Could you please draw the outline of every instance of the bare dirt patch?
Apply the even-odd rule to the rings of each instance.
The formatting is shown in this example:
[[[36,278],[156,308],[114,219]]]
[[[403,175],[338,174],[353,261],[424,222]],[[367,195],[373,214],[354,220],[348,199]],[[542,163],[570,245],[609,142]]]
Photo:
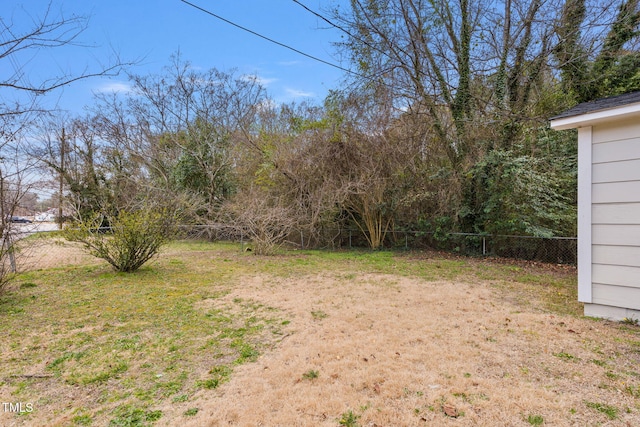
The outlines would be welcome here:
[[[640,360],[638,351],[611,337],[613,325],[585,319],[558,316],[505,301],[486,283],[429,282],[400,276],[366,274],[348,279],[329,274],[290,279],[263,276],[247,277],[227,298],[249,298],[289,313],[291,320],[285,339],[273,350],[262,355],[257,362],[238,367],[229,382],[214,390],[201,391],[192,404],[200,409],[195,416],[183,417],[166,408],[160,424],[266,426],[336,426],[350,410],[361,426],[473,425],[531,425],[542,419],[548,425],[640,425],[640,409],[637,397],[627,392]],[[634,373],[626,378],[611,373],[608,364],[621,363]],[[615,414],[602,410],[611,407]]]

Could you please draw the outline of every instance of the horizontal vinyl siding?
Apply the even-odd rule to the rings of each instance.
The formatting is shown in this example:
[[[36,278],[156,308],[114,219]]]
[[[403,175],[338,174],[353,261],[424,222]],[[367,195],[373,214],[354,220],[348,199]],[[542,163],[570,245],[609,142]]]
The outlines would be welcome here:
[[[593,145],[592,149],[593,163],[596,164],[601,163],[623,161],[636,159],[640,157],[640,133],[636,137],[624,140],[613,140],[608,142],[598,143]]]
[[[640,267],[640,247],[636,246],[620,246],[598,245],[592,245],[592,260],[593,264],[601,264],[636,267]]]
[[[640,159],[635,159],[631,160],[592,164],[592,183],[607,183],[627,181],[640,181]],[[638,142],[638,147],[640,147],[640,142]]]
[[[640,288],[640,267],[621,266],[615,265],[593,264],[592,269],[592,282],[597,283],[618,286]]]
[[[625,203],[640,202],[640,181],[627,181],[623,182],[603,183],[594,183],[592,186],[592,203],[596,204],[601,203]]]
[[[598,304],[621,307],[640,310],[640,288],[634,287],[613,286],[597,283],[593,283],[593,303]]]
[[[607,204],[592,204],[592,224],[619,224],[640,225],[640,203],[611,203]]]
[[[640,225],[602,225],[596,224],[592,226],[592,245],[610,245],[633,246],[640,246]]]
[[[591,193],[592,197],[591,216],[592,247],[591,256],[592,303],[640,310],[640,121],[634,120],[614,121],[593,127],[592,144]]]
[[[592,140],[594,144],[598,144],[604,142],[616,141],[640,137],[640,123],[636,117],[624,120],[613,120],[607,123],[599,124],[593,127]]]

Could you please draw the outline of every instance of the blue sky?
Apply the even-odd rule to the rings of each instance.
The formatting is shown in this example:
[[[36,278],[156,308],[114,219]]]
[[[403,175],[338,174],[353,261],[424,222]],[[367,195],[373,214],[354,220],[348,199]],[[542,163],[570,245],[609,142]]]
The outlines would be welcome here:
[[[223,71],[237,70],[238,74],[256,74],[276,103],[310,99],[321,102],[329,89],[337,88],[344,76],[344,72],[306,57],[243,31],[204,13],[178,0],[157,0],[153,1],[131,0],[90,1],[84,0],[3,0],[1,15],[5,23],[12,22],[12,32],[19,33],[30,28],[34,19],[43,15],[47,5],[51,4],[51,17],[79,15],[89,16],[88,27],[77,39],[82,45],[42,50],[24,55],[15,55],[12,63],[2,60],[0,67],[23,66],[29,79],[34,81],[63,73],[79,74],[85,69],[92,70],[109,61],[115,50],[123,60],[140,60],[139,64],[126,69],[133,74],[159,73],[169,62],[170,56],[179,50],[183,58],[199,69],[216,68]],[[190,0],[195,4],[240,25],[328,62],[340,64],[333,42],[340,40],[341,34],[291,0]],[[92,103],[92,93],[117,89],[127,90],[127,75],[123,73],[116,77],[91,79],[75,83],[61,91],[49,94],[43,101],[48,106],[55,104],[64,109],[79,113],[83,106]],[[341,0],[301,0],[308,8],[322,13],[334,5],[346,2]]]

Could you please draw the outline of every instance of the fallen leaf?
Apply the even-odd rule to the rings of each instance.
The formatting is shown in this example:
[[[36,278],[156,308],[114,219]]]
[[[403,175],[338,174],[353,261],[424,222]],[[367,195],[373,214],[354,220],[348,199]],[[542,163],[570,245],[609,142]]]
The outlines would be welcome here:
[[[450,405],[444,405],[443,404],[442,409],[445,415],[450,416],[448,417],[456,418],[459,416],[458,412],[456,408]]]

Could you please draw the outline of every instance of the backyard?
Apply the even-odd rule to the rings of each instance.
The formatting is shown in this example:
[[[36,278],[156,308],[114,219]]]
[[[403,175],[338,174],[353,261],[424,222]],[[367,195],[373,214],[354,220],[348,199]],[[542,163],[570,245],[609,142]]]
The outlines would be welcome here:
[[[622,324],[583,317],[576,295],[576,273],[573,267],[498,259],[463,258],[435,252],[399,251],[286,251],[269,257],[240,251],[240,245],[202,242],[173,242],[158,257],[134,274],[115,273],[107,264],[82,254],[78,248],[43,239],[32,251],[23,254],[31,271],[19,275],[8,292],[0,297],[0,398],[5,409],[0,412],[1,426],[137,425],[340,426],[500,425],[611,426],[640,425],[640,330],[633,318]]]

